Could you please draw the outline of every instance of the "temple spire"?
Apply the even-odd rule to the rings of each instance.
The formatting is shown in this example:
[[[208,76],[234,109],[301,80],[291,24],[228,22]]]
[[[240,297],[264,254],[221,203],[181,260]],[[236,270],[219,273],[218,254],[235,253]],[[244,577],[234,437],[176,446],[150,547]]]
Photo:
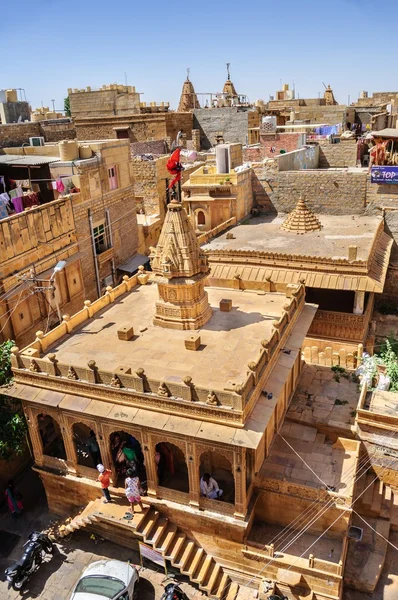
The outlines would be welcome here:
[[[158,286],[159,300],[156,304],[154,324],[163,327],[175,329],[199,329],[211,318],[211,309],[204,287],[205,280],[209,272],[208,262],[199,245],[193,228],[181,203],[172,200],[169,204],[162,230],[157,247],[151,249],[151,265]]]
[[[190,68],[187,68],[187,77],[183,85],[182,91],[178,107],[177,112],[189,112],[194,109],[200,108],[200,105],[192,83],[189,78],[190,72]]]
[[[321,230],[322,226],[320,222],[314,213],[308,209],[302,197],[300,197],[296,206],[289,214],[281,226],[282,229],[300,234],[304,234],[308,232]]]

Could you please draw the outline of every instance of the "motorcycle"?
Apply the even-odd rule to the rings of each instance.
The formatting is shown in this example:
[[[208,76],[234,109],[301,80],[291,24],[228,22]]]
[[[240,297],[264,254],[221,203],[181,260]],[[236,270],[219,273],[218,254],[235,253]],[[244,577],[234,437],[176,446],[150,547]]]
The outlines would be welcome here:
[[[165,586],[165,590],[160,600],[189,600],[188,596],[183,592],[179,586],[179,582],[173,577],[168,577],[161,583],[163,583],[169,579],[172,581]]]
[[[8,583],[8,589],[12,588],[18,592],[34,571],[39,568],[46,554],[52,554],[54,550],[54,545],[48,536],[40,532],[32,532],[29,536],[27,541],[23,547],[25,549],[21,558],[10,566],[5,571],[5,576]]]

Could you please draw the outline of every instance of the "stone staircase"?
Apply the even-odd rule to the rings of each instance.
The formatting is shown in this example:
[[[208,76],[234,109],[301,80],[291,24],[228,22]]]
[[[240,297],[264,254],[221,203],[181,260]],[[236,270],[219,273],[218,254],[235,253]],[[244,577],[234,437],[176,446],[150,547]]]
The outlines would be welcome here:
[[[387,519],[390,520],[394,508],[398,503],[398,499],[390,487],[378,479],[374,480],[376,476],[373,470],[369,470],[367,474],[359,478],[356,489],[355,498],[361,497],[355,503],[355,510],[364,516]]]
[[[88,503],[84,510],[68,523],[61,527],[59,531],[60,537],[64,537],[79,529],[106,521],[121,524],[146,543],[162,554],[173,566],[179,569],[182,574],[188,576],[191,581],[198,584],[199,588],[210,596],[224,600],[235,600],[240,586],[231,580],[229,576],[215,559],[167,518],[151,506],[142,513],[135,513],[133,520],[123,520],[126,510],[126,506],[120,506],[115,503],[104,504],[101,499]]]

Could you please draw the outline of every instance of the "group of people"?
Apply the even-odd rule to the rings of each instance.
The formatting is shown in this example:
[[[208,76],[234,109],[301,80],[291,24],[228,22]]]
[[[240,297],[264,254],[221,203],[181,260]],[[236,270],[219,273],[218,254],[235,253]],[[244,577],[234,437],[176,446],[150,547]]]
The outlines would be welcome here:
[[[125,487],[125,493],[130,505],[131,512],[134,513],[134,507],[139,506],[142,512],[144,509],[141,496],[143,492],[141,483],[138,475],[136,471],[130,468],[126,470]],[[104,502],[108,503],[112,501],[109,490],[111,474],[110,470],[105,468],[104,465],[100,464],[96,466],[99,473],[98,480],[101,484],[104,497]]]

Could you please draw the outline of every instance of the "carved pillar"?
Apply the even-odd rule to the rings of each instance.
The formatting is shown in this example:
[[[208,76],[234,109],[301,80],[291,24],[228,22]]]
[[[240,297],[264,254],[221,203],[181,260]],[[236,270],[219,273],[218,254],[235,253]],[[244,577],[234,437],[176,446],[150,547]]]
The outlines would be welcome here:
[[[357,315],[363,315],[364,310],[365,296],[365,292],[361,291],[357,291],[355,292],[353,313]]]
[[[29,433],[32,445],[33,452],[37,465],[42,466],[43,462],[43,449],[42,442],[39,430],[38,420],[38,413],[34,411],[28,406],[25,405],[23,406],[28,426]]]
[[[147,476],[147,480],[148,496],[157,497],[158,480],[156,464],[155,459],[155,448],[156,442],[152,442],[151,436],[149,432],[143,430],[142,435],[142,451],[144,455],[144,460],[146,471]]]
[[[200,489],[199,466],[199,458],[195,450],[194,445],[190,440],[187,444],[187,451],[188,453],[186,457],[188,471],[189,485],[189,504],[195,507],[199,507]]]
[[[75,446],[73,440],[71,429],[61,416],[60,413],[54,420],[58,422],[61,432],[65,449],[66,455],[66,460],[68,467],[76,471],[77,457]]]
[[[242,448],[236,448],[234,451],[234,465],[233,465],[235,484],[235,510],[234,515],[236,518],[243,519],[245,518],[246,510],[246,456],[245,457],[246,450]]]
[[[98,437],[97,439],[99,444],[102,461],[106,469],[110,469],[112,473],[112,477],[111,477],[113,486],[116,486],[117,480],[117,475],[115,466],[112,459],[112,455],[110,445],[110,437],[113,432],[118,430],[115,426],[111,425],[107,425],[100,423],[98,430]]]

